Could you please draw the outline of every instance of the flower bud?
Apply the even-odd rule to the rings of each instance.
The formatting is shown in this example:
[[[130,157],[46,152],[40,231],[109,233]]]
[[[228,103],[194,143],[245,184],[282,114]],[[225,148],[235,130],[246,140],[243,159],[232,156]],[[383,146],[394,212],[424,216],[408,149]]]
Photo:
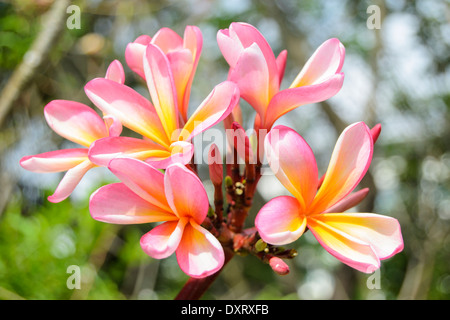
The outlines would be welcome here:
[[[233,134],[233,146],[241,158],[247,163],[251,163],[253,160],[253,151],[251,147],[250,141],[247,135],[241,125],[237,122],[233,122],[232,124]]]
[[[381,124],[378,124],[374,126],[371,130],[371,131],[373,142],[374,143],[376,142],[381,132]]]
[[[223,180],[223,169],[222,160],[220,156],[220,153],[217,146],[213,143],[210,148],[208,158],[209,170],[210,178],[213,184],[217,186],[217,185],[221,185]]]
[[[274,272],[280,275],[287,275],[290,271],[288,266],[283,260],[275,256],[270,258],[269,263],[270,267],[272,268]]]

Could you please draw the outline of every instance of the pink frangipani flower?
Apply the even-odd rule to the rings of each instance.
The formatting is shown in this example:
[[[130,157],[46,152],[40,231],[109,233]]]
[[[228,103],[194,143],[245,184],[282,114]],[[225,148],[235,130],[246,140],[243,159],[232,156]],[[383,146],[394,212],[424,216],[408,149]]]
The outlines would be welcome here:
[[[165,168],[172,163],[181,163],[186,164],[192,159],[193,151],[193,145],[191,141],[194,136],[218,123],[231,113],[239,98],[239,90],[236,84],[230,81],[225,81],[217,85],[207,97],[184,123],[184,116],[180,116],[179,103],[180,85],[185,84],[176,77],[173,68],[180,72],[181,66],[175,67],[172,55],[166,53],[158,46],[150,42],[145,47],[142,57],[142,63],[143,73],[153,102],[151,102],[131,88],[123,84],[103,78],[99,78],[89,81],[85,87],[86,94],[95,105],[104,112],[113,115],[119,119],[124,126],[143,136],[143,139],[128,137],[116,137],[99,140],[91,148],[89,154],[91,161],[98,165],[106,166],[110,160],[118,156],[125,156],[147,161],[157,168]],[[137,44],[140,51],[143,44]],[[140,55],[135,52],[134,58]]]
[[[224,265],[224,252],[220,243],[211,233],[201,226],[207,214],[209,206],[207,194],[202,183],[197,176],[183,165],[176,163],[168,166],[164,174],[147,163],[131,158],[117,158],[110,161],[109,168],[122,182],[110,184],[102,187],[92,194],[90,200],[90,211],[93,218],[100,221],[117,224],[135,224],[161,222],[149,232],[142,236],[140,243],[143,250],[150,256],[156,259],[163,259],[175,253],[180,267],[187,275],[196,278],[203,278],[216,272]]]
[[[84,175],[88,170],[97,166],[88,159],[88,149],[93,142],[97,140],[111,135],[114,136],[119,135],[121,131],[121,125],[111,117],[105,116],[103,120],[93,109],[88,106],[78,102],[63,100],[54,100],[45,106],[44,111],[45,118],[50,127],[58,134],[67,139],[84,147],[82,148],[72,148],[52,151],[30,156],[23,157],[20,161],[22,167],[30,171],[42,173],[59,172],[67,171],[63,178],[56,189],[53,195],[49,196],[48,200],[52,202],[59,202],[65,199],[70,195]]]
[[[334,38],[326,41],[316,50],[287,90],[280,90],[280,85],[284,75],[287,55],[286,49],[276,57],[263,35],[252,24],[233,22],[228,29],[219,30],[217,36],[218,45],[225,59],[230,66],[229,79],[238,84],[242,98],[248,102],[256,111],[260,128],[270,130],[276,120],[286,113],[302,105],[314,103],[326,100],[337,94],[343,85],[344,75],[341,71],[345,55],[345,48],[339,40]]]
[[[151,43],[159,47],[164,53],[169,61],[177,93],[177,103],[180,114],[185,123],[188,118],[188,110],[191,87],[202,49],[203,41],[202,35],[200,29],[195,26],[186,26],[183,38],[170,28],[162,28],[155,34],[153,38],[147,35],[140,36],[133,42],[128,45],[125,52],[125,58],[129,67],[146,81],[146,76],[143,59],[145,55],[147,45]]]
[[[96,140],[108,137],[116,137],[120,135],[122,131],[122,124],[113,116],[105,114],[102,119],[93,109],[88,106],[78,102],[63,100],[53,100],[44,107],[44,115],[48,124],[56,133],[65,138],[84,147],[85,148],[72,148],[47,152],[35,155],[23,157],[20,161],[21,166],[25,169],[30,171],[42,173],[61,172],[67,171],[57,187],[53,195],[48,197],[49,202],[60,202],[66,199],[73,191],[87,171],[97,166],[89,160],[88,154],[89,148]],[[125,76],[122,66],[118,60],[114,60],[108,67],[105,78],[122,84],[125,80]]]
[[[351,193],[366,173],[371,161],[373,150],[373,138],[370,130],[362,121],[348,126],[339,137],[323,181],[319,188],[318,169],[312,150],[302,137],[292,129],[284,126],[276,126],[266,135],[265,148],[269,164],[278,179],[294,195],[276,197],[262,207],[255,220],[256,227],[262,239],[267,242],[276,245],[288,244],[298,239],[308,228],[324,248],[335,257],[344,263],[362,272],[371,273],[380,267],[380,260],[388,258],[404,249],[400,226],[396,219],[372,213],[342,213],[363,197],[367,190]]]

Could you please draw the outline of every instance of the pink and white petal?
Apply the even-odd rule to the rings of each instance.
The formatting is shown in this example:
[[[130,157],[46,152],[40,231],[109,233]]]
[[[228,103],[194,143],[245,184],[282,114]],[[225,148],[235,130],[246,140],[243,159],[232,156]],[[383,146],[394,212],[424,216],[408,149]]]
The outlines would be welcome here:
[[[90,197],[89,206],[90,213],[93,219],[107,223],[120,224],[136,224],[157,222],[164,221],[174,221],[179,219],[173,213],[163,210],[159,207],[152,204],[139,196],[135,193],[123,183],[112,183],[104,186],[95,191]]]
[[[298,201],[294,197],[288,196],[281,196],[273,199],[266,203],[259,211],[255,219],[255,225],[262,239],[266,242],[275,245],[282,245],[291,243],[298,239],[302,235],[305,230],[307,220],[301,212],[302,209]]]
[[[173,211],[180,217],[190,217],[199,224],[203,222],[207,214],[209,207],[209,200],[205,189],[199,178],[191,171],[179,163],[171,165],[166,169],[164,179],[165,194],[168,202]]]
[[[239,90],[236,84],[230,81],[224,81],[214,87],[213,91],[208,96],[195,111],[190,117],[180,133],[180,137],[185,141],[190,141],[193,137],[215,125],[226,118],[237,104],[239,100]]]
[[[141,237],[140,243],[144,252],[155,259],[163,259],[168,257],[176,251],[182,239],[188,219],[182,219],[175,221],[169,221],[157,226]]]
[[[78,102],[65,100],[53,100],[44,107],[44,115],[47,122],[52,129],[61,136],[69,140],[84,146],[89,147],[91,143],[96,140],[107,136],[107,130],[102,119],[93,109],[88,106]]]
[[[191,220],[189,224],[187,224],[184,230],[183,236],[176,251],[177,260],[181,270],[191,277],[196,278],[201,278],[206,277],[215,273],[221,269],[224,263],[225,257],[223,249],[220,243],[210,232]]]
[[[183,47],[191,51],[194,58],[194,64],[196,65],[200,57],[202,49],[203,42],[203,38],[201,30],[196,26],[192,26],[188,25],[185,29],[183,37]]]
[[[152,39],[151,44],[158,46],[163,52],[167,54],[168,52],[181,49],[183,45],[183,39],[176,32],[169,28],[164,27],[164,28],[159,29]]]
[[[363,241],[329,225],[316,218],[321,216],[319,215],[314,215],[313,217],[309,217],[307,226],[319,242],[329,253],[342,262],[359,271],[366,273],[372,273],[380,267],[380,260],[370,243]]]
[[[169,146],[170,144],[166,136],[162,125],[153,105],[145,98],[133,89],[129,87],[107,79],[101,78],[97,78],[88,82],[85,87],[85,91],[90,100],[101,110],[106,114],[113,115],[126,127],[164,146]]]
[[[315,51],[291,85],[290,88],[313,85],[321,83],[329,79],[336,74],[340,72],[344,62],[345,54],[345,49],[341,42],[338,39],[334,38],[326,41]]]
[[[110,137],[106,138],[100,139],[93,143],[89,149],[89,159],[98,166],[107,166],[112,159],[119,157],[127,157],[141,160],[145,160],[152,157],[166,157],[170,155],[170,152],[165,148],[151,141],[129,137]]]
[[[278,91],[279,85],[279,75],[275,56],[272,49],[264,37],[257,28],[247,23],[237,22],[232,22],[229,29],[231,37],[238,38],[244,48],[247,48],[255,44],[259,47],[264,57],[268,69],[269,79],[269,88],[271,95]]]
[[[66,171],[78,165],[87,159],[88,153],[88,148],[76,148],[74,149],[65,149],[47,152],[30,156],[23,157],[20,161],[20,165],[25,169],[34,172],[40,173],[61,172]]]
[[[149,44],[146,49],[146,53],[144,57],[144,70],[145,72],[147,85],[156,111],[161,121],[168,139],[172,141],[172,133],[179,128],[178,123],[177,91],[175,86],[174,79],[169,61],[167,57],[159,47],[153,44]]]
[[[403,250],[404,245],[400,225],[397,219],[391,217],[370,213],[326,213],[313,216],[315,219],[324,223],[333,228],[362,241],[370,245],[380,260],[386,259],[391,257],[397,253]]]
[[[258,112],[262,118],[264,116],[271,97],[269,84],[270,80],[267,63],[261,50],[255,42],[249,47],[244,49],[235,67],[231,69],[227,79],[238,84],[241,97],[245,100]]]
[[[125,84],[125,73],[122,65],[119,60],[114,60],[109,66],[106,73],[105,78],[110,80],[115,81],[121,84]]]
[[[143,58],[145,54],[145,50],[147,45],[151,42],[151,37],[147,35],[141,35],[133,42],[128,44],[125,51],[125,57],[127,64],[131,70],[138,74],[139,76],[145,80],[145,76],[143,64]]]
[[[344,79],[344,73],[339,73],[320,83],[312,85],[286,89],[282,90],[275,94],[271,100],[267,109],[266,117],[264,123],[265,128],[270,129],[276,120],[288,112],[302,105],[316,103],[329,99],[339,92],[342,87]]]
[[[373,148],[373,140],[370,130],[364,122],[358,122],[347,127],[340,136],[333,151],[323,182],[317,194],[311,207],[311,213],[320,213],[332,206],[349,194],[358,184],[368,170],[372,158]]]
[[[324,213],[333,212],[337,212],[341,213],[344,212],[349,209],[354,207],[364,200],[366,196],[367,196],[369,192],[369,188],[365,188],[355,192],[351,193],[331,207],[327,209]]]
[[[120,136],[121,132],[122,134],[123,127],[121,123],[118,119],[118,118],[112,115],[105,115],[103,118],[105,122],[106,127],[108,128],[109,136],[110,137],[115,137]]]
[[[190,84],[191,74],[195,71],[193,63],[194,63],[194,59],[192,53],[188,48],[179,50],[167,53],[167,57],[169,61],[171,68],[173,76],[174,83],[177,93],[177,104],[179,111],[182,115],[185,122],[187,119],[187,113],[189,104],[189,100],[185,99],[186,92],[189,96],[190,88]]]
[[[123,183],[135,193],[142,198],[153,205],[158,207],[166,211],[170,212],[172,211],[165,197],[164,182],[164,174],[148,164],[139,160],[130,158],[116,158],[111,160],[108,167],[114,175],[118,177]]]
[[[185,165],[191,161],[194,154],[194,146],[192,143],[183,141],[177,141],[172,143],[170,147],[170,152],[168,151],[163,155],[156,155],[148,157],[145,161],[149,164],[158,169],[166,169],[169,165],[173,164],[178,163]]]
[[[244,47],[234,32],[231,34],[229,29],[220,29],[217,34],[217,42],[220,50],[224,58],[232,69],[235,67],[240,55],[244,49]]]
[[[318,181],[318,170],[315,158],[312,149],[300,135],[292,129],[285,126],[275,126],[267,135],[265,139],[265,150],[267,159],[270,166],[275,175],[283,185],[299,202],[302,209],[301,213],[308,214],[307,209],[313,200],[317,191]]]
[[[62,201],[69,197],[70,195],[87,172],[89,170],[95,167],[95,164],[91,163],[87,158],[85,160],[76,166],[68,170],[58,185],[55,191],[52,195],[47,198],[49,202],[57,203]]]
[[[186,88],[184,95],[183,107],[181,112],[185,122],[187,121],[188,116],[188,108],[189,104],[191,87],[193,80],[198,64],[200,56],[202,51],[203,41],[203,37],[201,31],[198,27],[194,26],[186,26],[183,39],[183,47],[189,50],[193,57],[193,61],[192,68],[189,79],[187,83]],[[180,103],[179,106],[180,109]]]

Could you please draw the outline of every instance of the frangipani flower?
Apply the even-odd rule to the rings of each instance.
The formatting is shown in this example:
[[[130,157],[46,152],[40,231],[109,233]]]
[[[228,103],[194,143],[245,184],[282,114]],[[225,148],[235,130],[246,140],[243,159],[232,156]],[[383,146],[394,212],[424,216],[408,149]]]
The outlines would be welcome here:
[[[282,51],[276,58],[271,48],[261,33],[254,27],[246,23],[232,23],[228,29],[220,30],[217,35],[218,45],[225,59],[230,66],[229,79],[238,84],[242,98],[248,102],[256,111],[258,115],[261,129],[270,129],[279,117],[301,105],[323,101],[333,96],[341,89],[345,75],[340,72],[343,65],[345,54],[345,49],[338,39],[333,38],[326,41],[315,51],[288,89],[280,90],[280,85],[284,74],[287,55],[286,50]]]
[[[144,74],[153,104],[148,100],[130,87],[107,79],[99,78],[89,81],[85,87],[86,94],[95,105],[105,113],[114,115],[126,127],[142,135],[144,139],[128,137],[116,137],[99,140],[91,147],[89,155],[91,161],[97,164],[106,166],[111,159],[118,156],[126,156],[148,161],[158,168],[165,168],[172,163],[187,163],[192,159],[193,147],[191,141],[194,136],[218,123],[226,117],[237,103],[239,98],[239,91],[237,85],[230,81],[225,81],[217,85],[184,124],[179,112],[178,103],[178,91],[169,58],[157,45],[150,43],[146,46],[143,62]]]
[[[60,202],[66,199],[72,192],[81,180],[85,173],[97,166],[89,160],[88,155],[89,148],[96,140],[108,137],[116,137],[120,135],[122,131],[122,125],[116,118],[110,115],[104,115],[102,119],[93,109],[88,106],[78,102],[63,100],[53,100],[44,107],[44,115],[47,122],[52,129],[61,136],[69,140],[85,147],[86,148],[73,148],[47,152],[31,156],[24,157],[19,161],[22,167],[30,171],[42,173],[60,172],[67,171],[57,187],[53,195],[47,197],[50,202]],[[118,60],[114,60],[109,66],[106,73],[105,78],[120,83],[124,83],[125,79],[124,69]]]
[[[312,150],[302,137],[293,130],[283,126],[276,126],[266,135],[265,145],[268,161],[277,178],[294,195],[276,197],[263,206],[256,218],[255,224],[262,239],[267,242],[276,245],[291,243],[300,237],[308,228],[324,248],[335,257],[344,263],[362,272],[371,273],[380,267],[380,260],[388,258],[403,250],[403,242],[399,223],[396,219],[372,213],[342,213],[355,198],[361,196],[360,192],[350,194],[364,176],[370,164],[373,150],[373,142],[370,130],[364,123],[360,122],[346,128],[338,139],[322,184],[318,190],[319,182],[317,165]]]
[[[102,187],[92,194],[90,200],[90,211],[93,218],[100,221],[117,224],[134,224],[163,222],[141,237],[140,245],[147,254],[156,259],[163,259],[175,253],[180,267],[189,276],[197,278],[205,277],[218,271],[224,265],[224,251],[219,241],[208,231],[201,226],[207,214],[209,206],[207,194],[199,178],[184,166],[180,164],[172,164],[166,169],[164,174],[150,165],[139,160],[128,158],[117,158],[110,161],[109,168],[122,182],[110,184]]]
[[[72,192],[78,184],[86,172],[92,168],[97,167],[88,158],[88,149],[93,142],[99,139],[110,136],[119,136],[122,130],[122,125],[110,116],[105,116],[103,120],[93,109],[88,106],[78,102],[63,100],[53,100],[45,106],[44,111],[45,118],[49,126],[59,135],[75,143],[80,144],[84,148],[74,148],[52,151],[30,156],[23,157],[20,162],[21,166],[30,171],[42,173],[57,172],[67,171],[57,187],[53,195],[48,197],[49,202],[60,202],[67,198]]]
[[[147,45],[151,43],[159,47],[164,53],[169,61],[177,94],[177,103],[179,111],[183,121],[186,122],[188,118],[188,110],[191,86],[196,70],[202,49],[203,41],[202,35],[200,29],[195,26],[186,26],[183,39],[174,31],[169,28],[161,28],[152,38],[146,34],[139,37],[133,42],[128,45],[125,52],[125,58],[128,66],[145,80],[146,76],[144,69],[143,59],[145,55]]]

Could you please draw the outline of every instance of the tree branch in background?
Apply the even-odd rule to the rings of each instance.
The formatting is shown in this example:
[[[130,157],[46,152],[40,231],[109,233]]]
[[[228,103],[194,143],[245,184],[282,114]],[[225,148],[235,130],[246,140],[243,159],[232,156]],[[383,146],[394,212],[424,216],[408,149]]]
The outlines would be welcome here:
[[[18,98],[23,90],[33,78],[37,70],[46,59],[54,42],[56,41],[64,24],[66,16],[66,9],[72,2],[68,0],[56,0],[53,5],[43,18],[43,23],[42,28],[29,49],[25,54],[21,63],[15,70],[3,89],[0,94],[0,126],[2,126],[5,119],[12,107],[14,103]]]

